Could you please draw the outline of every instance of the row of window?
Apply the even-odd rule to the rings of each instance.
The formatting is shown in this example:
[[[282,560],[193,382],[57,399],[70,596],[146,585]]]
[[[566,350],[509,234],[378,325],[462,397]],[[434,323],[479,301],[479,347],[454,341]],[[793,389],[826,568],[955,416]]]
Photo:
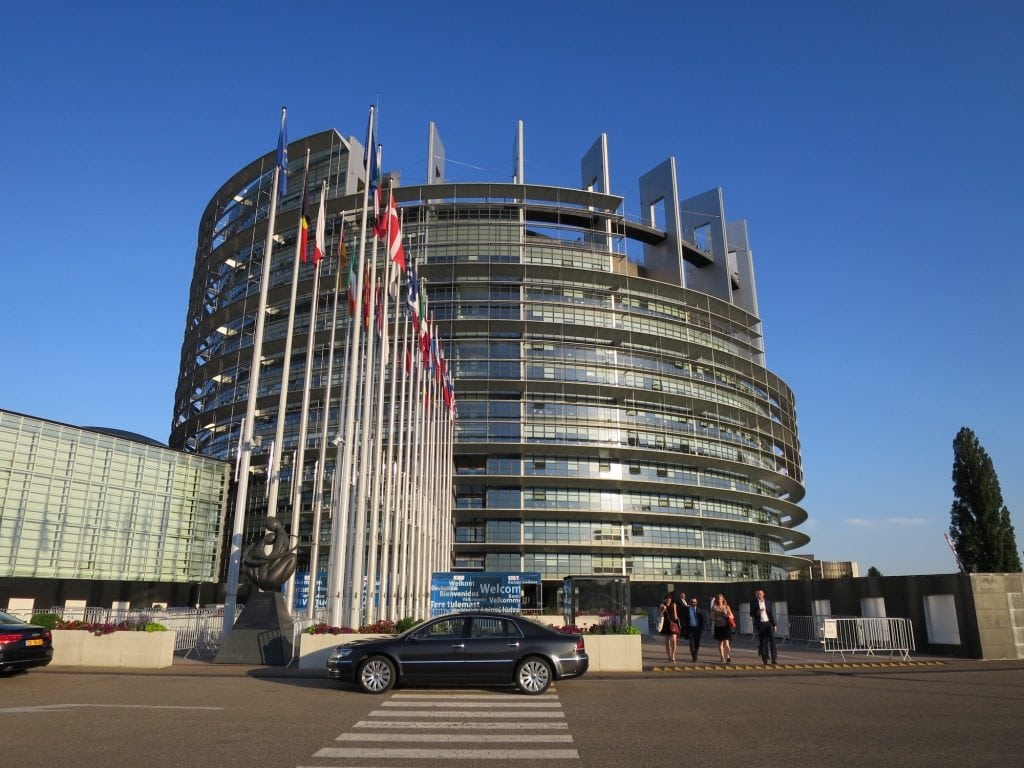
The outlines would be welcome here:
[[[491,520],[458,524],[455,533],[455,543],[527,544],[536,543],[601,545],[616,544],[635,546],[681,547],[741,550],[782,554],[784,550],[778,538],[753,535],[735,531],[704,529],[692,526],[675,526],[645,523],[626,524],[594,521],[530,520]]]
[[[459,485],[456,489],[456,508],[460,510],[479,509],[492,509],[577,510],[589,513],[601,511],[610,512],[647,512],[724,518],[779,525],[781,515],[771,508],[756,508],[740,502],[675,494],[658,494],[649,492],[612,490],[604,491],[570,488],[488,488],[472,485]]]
[[[527,553],[522,555],[514,553],[490,553],[485,555],[461,555],[456,558],[455,567],[462,569],[477,569],[491,571],[516,571],[539,572],[544,579],[559,579],[569,575],[626,575],[636,580],[659,581],[681,580],[698,581],[718,581],[734,579],[782,580],[787,576],[783,568],[756,561],[716,558],[707,559],[673,556],[609,556],[586,554]]]

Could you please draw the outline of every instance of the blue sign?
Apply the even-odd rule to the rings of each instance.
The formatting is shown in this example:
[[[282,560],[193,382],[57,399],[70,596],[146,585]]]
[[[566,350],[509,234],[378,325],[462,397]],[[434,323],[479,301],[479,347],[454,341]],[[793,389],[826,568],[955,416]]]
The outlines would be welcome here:
[[[470,610],[490,610],[515,613],[520,612],[523,584],[541,584],[540,573],[500,572],[484,572],[462,573],[443,572],[431,574],[431,617],[457,611]]]
[[[295,581],[294,611],[298,612],[306,610],[309,600],[309,572],[295,572]],[[327,604],[327,581],[328,575],[327,571],[320,571],[317,575],[314,607],[319,608],[325,608]],[[282,594],[284,591],[284,585],[282,585]]]

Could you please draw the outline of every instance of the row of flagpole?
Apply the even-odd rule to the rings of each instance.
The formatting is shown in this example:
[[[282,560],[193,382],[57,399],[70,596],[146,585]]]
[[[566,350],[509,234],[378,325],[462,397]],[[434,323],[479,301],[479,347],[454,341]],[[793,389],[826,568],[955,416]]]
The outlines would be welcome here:
[[[430,572],[449,567],[452,540],[450,516],[455,403],[454,389],[427,304],[425,287],[412,260],[406,261],[400,219],[390,186],[382,209],[379,176],[381,148],[375,144],[375,110],[371,107],[368,123],[357,253],[348,270],[348,337],[345,349],[343,391],[338,400],[338,422],[330,508],[332,522],[327,594],[328,623],[357,627],[384,618],[425,615],[428,609]],[[237,491],[229,561],[224,632],[229,632],[236,602],[252,452],[256,445],[254,427],[278,197],[287,193],[286,113],[284,109],[272,185],[245,419],[242,426],[237,467]],[[342,217],[332,307],[317,460],[313,468],[309,596],[306,616],[314,613],[325,486],[337,320],[346,247]],[[275,434],[267,455],[267,515],[277,516],[300,263],[307,260],[309,227],[308,192],[309,153],[307,149]],[[290,532],[294,540],[299,530],[306,473],[305,460],[319,298],[320,262],[324,258],[327,184],[322,182],[313,252],[313,281],[298,440],[292,460]],[[293,607],[296,592],[294,575],[286,586],[287,606]],[[405,313],[398,298],[402,274],[406,277]],[[383,274],[378,279],[377,248],[384,243]],[[389,299],[396,300],[388,333]]]

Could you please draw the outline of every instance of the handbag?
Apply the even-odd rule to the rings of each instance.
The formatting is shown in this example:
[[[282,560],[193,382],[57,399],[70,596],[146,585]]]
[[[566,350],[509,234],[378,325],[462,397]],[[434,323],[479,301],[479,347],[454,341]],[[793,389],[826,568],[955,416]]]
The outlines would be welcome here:
[[[736,627],[736,623],[735,618],[731,613],[728,617],[728,625],[730,629],[735,629]]]
[[[680,627],[679,622],[673,619],[669,623],[670,633],[674,635],[680,635]]]

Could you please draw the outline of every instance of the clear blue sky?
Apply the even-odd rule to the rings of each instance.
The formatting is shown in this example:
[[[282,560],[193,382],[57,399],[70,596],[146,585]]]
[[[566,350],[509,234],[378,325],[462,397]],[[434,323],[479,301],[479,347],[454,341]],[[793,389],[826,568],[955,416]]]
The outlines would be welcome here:
[[[279,2],[81,3],[62,0],[44,9],[18,2],[5,9],[0,49],[5,159],[0,187],[2,364],[0,407],[71,424],[115,426],[167,440],[199,218],[215,188],[250,160],[274,147],[281,105],[288,107],[291,139],[329,128],[362,137],[367,104],[379,101],[385,169],[401,169],[407,184],[424,176],[427,121],[437,122],[448,151],[450,179],[509,179],[515,120],[525,120],[528,182],[578,185],[579,158],[602,131],[610,136],[612,188],[637,215],[637,178],[670,155],[677,157],[682,197],[722,186],[728,217],[749,220],[769,364],[797,393],[812,552],[825,559],[851,559],[889,575],[955,571],[943,534],[949,522],[953,436],[965,424],[974,430],[994,462],[1020,543],[1024,545],[1024,419],[1021,408],[1024,254],[1019,230],[1024,201],[1022,5],[1015,2],[650,2],[526,2],[496,6],[472,2],[295,5]]]

